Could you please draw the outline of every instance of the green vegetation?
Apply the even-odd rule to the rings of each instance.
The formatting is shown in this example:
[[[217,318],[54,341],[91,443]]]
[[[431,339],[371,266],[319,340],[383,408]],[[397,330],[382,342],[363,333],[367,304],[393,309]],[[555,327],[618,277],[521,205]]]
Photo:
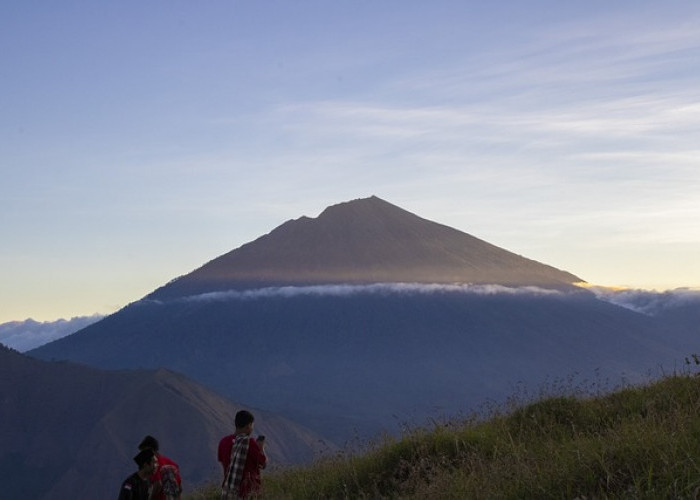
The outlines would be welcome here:
[[[553,396],[509,410],[494,411],[486,418],[436,425],[431,429],[416,429],[399,439],[388,438],[360,455],[342,455],[321,460],[310,466],[266,472],[264,476],[264,498],[277,499],[435,498],[458,499],[572,499],[611,498],[618,499],[698,498],[700,491],[700,377],[689,375],[673,375],[645,387],[626,387],[611,394],[595,396]],[[216,487],[193,494],[192,499],[217,499]]]

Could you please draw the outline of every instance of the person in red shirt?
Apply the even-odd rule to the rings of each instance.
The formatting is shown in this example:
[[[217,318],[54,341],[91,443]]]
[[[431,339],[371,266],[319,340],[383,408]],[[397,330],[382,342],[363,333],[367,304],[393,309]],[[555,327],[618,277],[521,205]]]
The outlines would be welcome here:
[[[159,453],[159,443],[153,436],[147,435],[139,445],[139,450],[151,449],[155,453],[158,464],[156,469],[150,479],[154,486],[154,490],[152,496],[152,500],[180,500],[182,491],[182,483],[178,464],[169,458]]]
[[[258,492],[261,486],[260,471],[268,464],[264,449],[264,439],[255,439],[250,437],[254,426],[254,416],[246,410],[240,410],[235,417],[235,433],[222,438],[218,447],[218,461],[223,465],[224,477],[222,484],[222,498],[245,498]]]

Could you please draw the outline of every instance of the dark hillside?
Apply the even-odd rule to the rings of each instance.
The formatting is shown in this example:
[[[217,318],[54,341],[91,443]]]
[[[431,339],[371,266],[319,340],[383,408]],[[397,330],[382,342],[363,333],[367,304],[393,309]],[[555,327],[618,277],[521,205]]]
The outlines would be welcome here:
[[[70,363],[50,363],[32,359],[0,346],[0,475],[3,479],[2,498],[62,499],[71,498],[115,498],[121,482],[135,467],[131,459],[141,438],[147,434],[157,435],[164,452],[180,464],[186,488],[221,474],[215,456],[219,438],[231,432],[233,416],[240,406],[218,396],[182,376],[165,370],[108,372]],[[278,463],[292,463],[311,460],[320,438],[280,417],[257,411],[259,428],[269,436],[272,460]]]
[[[271,292],[266,295],[214,295],[191,300],[141,301],[74,335],[31,352],[45,359],[69,359],[107,368],[170,367],[224,394],[304,421],[323,434],[342,439],[353,436],[357,428],[365,435],[396,424],[396,419],[418,421],[437,412],[467,411],[487,399],[507,397],[518,383],[539,385],[543,380],[577,374],[580,378],[643,379],[661,365],[670,366],[686,354],[665,343],[646,316],[595,299],[588,293],[541,293],[516,292],[483,293],[455,290],[351,289],[342,293],[325,288],[302,292]]]

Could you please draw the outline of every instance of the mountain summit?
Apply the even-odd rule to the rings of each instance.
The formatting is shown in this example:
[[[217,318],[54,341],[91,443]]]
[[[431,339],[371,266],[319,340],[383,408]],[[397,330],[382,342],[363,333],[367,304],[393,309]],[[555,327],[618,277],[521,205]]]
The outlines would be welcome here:
[[[268,286],[344,283],[358,284],[386,282],[497,284],[509,286],[534,286],[566,288],[582,280],[571,274],[509,252],[463,232],[422,218],[376,197],[372,196],[330,206],[316,218],[303,217],[286,222],[267,234],[211,261],[194,271],[155,291],[150,298],[162,298],[195,294],[228,289],[254,288]]]
[[[584,380],[637,381],[655,367],[672,367],[688,351],[669,339],[675,334],[648,316],[597,299],[596,295],[573,287],[576,276],[513,254],[464,233],[421,218],[373,196],[329,207],[317,217],[293,220],[153,292],[149,298],[134,303],[76,333],[33,350],[28,354],[43,359],[67,360],[108,369],[163,367],[184,374],[227,397],[298,421],[337,445],[353,438],[372,438],[380,432],[396,430],[398,422],[412,425],[426,419],[472,411],[485,402],[511,397],[514,386],[534,391],[548,380],[566,380],[572,373]],[[265,290],[260,293],[203,293],[220,290],[306,284],[380,282],[445,283],[461,282],[510,285],[514,288],[406,286],[315,287],[311,290]],[[532,285],[557,289],[553,294],[515,286]]]

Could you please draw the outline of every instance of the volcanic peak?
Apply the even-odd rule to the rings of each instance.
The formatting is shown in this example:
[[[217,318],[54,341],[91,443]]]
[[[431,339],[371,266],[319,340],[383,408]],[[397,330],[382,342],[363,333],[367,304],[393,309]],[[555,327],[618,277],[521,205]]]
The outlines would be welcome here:
[[[328,207],[316,218],[303,217],[285,222],[269,233],[213,260],[189,274],[175,280],[152,294],[153,299],[229,289],[256,288],[270,286],[343,283],[360,284],[387,282],[496,284],[508,286],[534,286],[568,288],[582,280],[571,274],[520,256],[450,227],[424,219],[375,196],[342,203]]]

